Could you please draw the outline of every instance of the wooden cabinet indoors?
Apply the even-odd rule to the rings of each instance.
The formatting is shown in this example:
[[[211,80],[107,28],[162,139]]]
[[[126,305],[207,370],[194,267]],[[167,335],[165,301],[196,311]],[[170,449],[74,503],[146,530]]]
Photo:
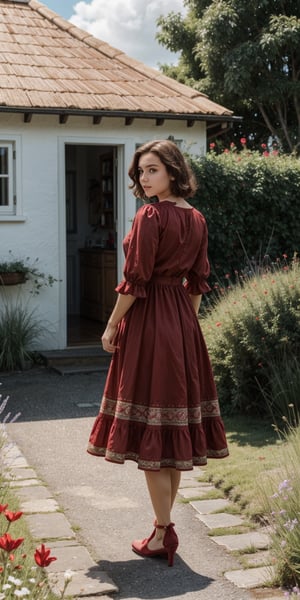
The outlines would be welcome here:
[[[97,320],[102,322],[106,322],[111,312],[115,302],[117,294],[114,290],[117,284],[116,259],[116,250],[107,250],[99,248],[85,248],[80,250],[80,314],[84,317]]]

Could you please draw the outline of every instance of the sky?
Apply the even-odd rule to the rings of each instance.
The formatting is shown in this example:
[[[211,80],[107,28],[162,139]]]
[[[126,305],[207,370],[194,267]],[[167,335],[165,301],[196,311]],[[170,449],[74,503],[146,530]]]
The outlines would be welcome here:
[[[123,51],[131,57],[139,60],[145,64],[157,68],[159,67],[159,63],[176,64],[178,56],[168,51],[156,41],[155,36],[157,31],[156,20],[161,15],[165,16],[171,12],[185,14],[184,0],[90,0],[77,2],[73,0],[39,0],[45,5],[79,27],[87,31],[96,37]]]

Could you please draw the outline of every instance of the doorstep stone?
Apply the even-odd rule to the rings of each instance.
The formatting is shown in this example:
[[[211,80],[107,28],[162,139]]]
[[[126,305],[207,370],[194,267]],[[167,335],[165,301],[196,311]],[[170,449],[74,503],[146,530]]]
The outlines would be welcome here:
[[[76,598],[80,598],[88,596],[89,599],[94,594],[102,597],[102,594],[108,594],[118,592],[118,589],[106,573],[95,567],[87,571],[77,571],[72,577],[72,579],[68,585],[66,593],[67,596],[73,596]],[[64,573],[49,573],[48,578],[51,587],[54,593],[60,597],[65,584]]]
[[[269,545],[269,536],[263,533],[255,531],[242,534],[219,536],[214,536],[210,538],[219,545],[224,546],[230,551],[244,550],[244,549],[252,547],[259,549],[266,549]]]
[[[260,586],[268,584],[274,577],[274,569],[270,566],[255,568],[248,569],[225,572],[225,577],[239,588],[250,589],[256,588]]]
[[[44,539],[49,540],[55,538],[74,538],[75,536],[65,516],[61,513],[55,513],[40,514],[40,513],[29,515],[25,515],[25,518],[29,525],[32,536],[36,539]]]
[[[231,527],[243,525],[244,522],[242,518],[238,517],[238,516],[225,513],[219,513],[215,514],[204,515],[198,514],[197,517],[200,520],[210,529]]]
[[[221,510],[228,506],[230,502],[226,499],[213,499],[211,500],[199,500],[193,501],[190,503],[195,509],[198,513],[203,514],[208,514],[216,511],[217,510]]]

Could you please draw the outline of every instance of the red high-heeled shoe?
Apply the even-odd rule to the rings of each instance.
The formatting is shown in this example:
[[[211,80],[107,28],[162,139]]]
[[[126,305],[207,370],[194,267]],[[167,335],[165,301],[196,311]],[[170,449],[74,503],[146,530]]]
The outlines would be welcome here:
[[[167,556],[168,560],[168,566],[173,566],[174,556],[178,546],[178,538],[176,533],[174,529],[174,523],[170,523],[168,526],[164,526],[155,524],[155,528],[150,537],[143,540],[133,540],[132,547],[133,551],[140,555],[144,557]],[[153,550],[148,549],[148,544],[154,537],[156,532],[156,528],[165,530],[164,536],[162,540],[163,546],[161,549]]]

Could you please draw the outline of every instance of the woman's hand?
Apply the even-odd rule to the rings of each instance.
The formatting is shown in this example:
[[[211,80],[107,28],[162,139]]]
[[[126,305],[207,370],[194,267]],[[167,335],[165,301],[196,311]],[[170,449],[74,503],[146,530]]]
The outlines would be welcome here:
[[[102,341],[102,346],[104,350],[110,353],[113,353],[116,349],[116,347],[114,343],[117,332],[118,326],[116,325],[112,325],[108,323],[104,332],[101,339]]]

